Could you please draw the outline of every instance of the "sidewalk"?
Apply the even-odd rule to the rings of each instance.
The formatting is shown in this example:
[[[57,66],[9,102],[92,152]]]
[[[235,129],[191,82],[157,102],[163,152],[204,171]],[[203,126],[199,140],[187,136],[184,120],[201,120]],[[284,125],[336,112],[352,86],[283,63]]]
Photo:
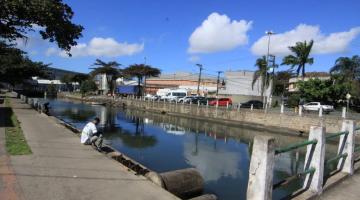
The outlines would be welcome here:
[[[142,199],[153,200],[177,199],[176,197],[155,185],[141,176],[137,176],[127,171],[127,169],[120,164],[95,151],[89,146],[84,146],[80,144],[80,139],[71,132],[62,126],[55,123],[52,119],[33,110],[27,105],[22,103],[17,99],[12,99],[12,103],[14,111],[18,118],[28,143],[33,153],[32,155],[22,156],[11,156],[11,164],[14,169],[16,177],[24,195],[27,200],[41,200],[49,199],[53,200],[110,199],[133,200]]]
[[[354,175],[347,178],[340,183],[335,186],[330,188],[330,189],[325,191],[318,199],[325,200],[339,200],[343,199],[350,200],[360,199],[360,171],[358,171],[354,173]]]

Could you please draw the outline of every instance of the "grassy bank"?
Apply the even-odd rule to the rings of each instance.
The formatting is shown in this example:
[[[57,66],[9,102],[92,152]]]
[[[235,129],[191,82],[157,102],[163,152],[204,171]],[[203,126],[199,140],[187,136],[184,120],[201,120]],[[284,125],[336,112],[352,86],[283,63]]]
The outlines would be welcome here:
[[[25,155],[30,154],[32,153],[30,148],[26,141],[19,123],[16,116],[12,110],[11,107],[10,101],[7,97],[5,100],[5,106],[10,108],[5,115],[10,125],[5,128],[5,132],[6,148],[7,152],[11,155]]]

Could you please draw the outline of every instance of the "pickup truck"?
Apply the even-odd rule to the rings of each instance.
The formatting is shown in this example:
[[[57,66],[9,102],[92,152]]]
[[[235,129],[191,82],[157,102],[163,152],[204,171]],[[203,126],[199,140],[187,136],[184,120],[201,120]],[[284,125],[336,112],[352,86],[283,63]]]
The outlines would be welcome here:
[[[319,102],[311,102],[303,105],[303,109],[306,111],[319,111],[321,106],[323,111],[325,113],[329,113],[333,111],[334,111],[334,107],[332,105],[328,105],[322,104]]]

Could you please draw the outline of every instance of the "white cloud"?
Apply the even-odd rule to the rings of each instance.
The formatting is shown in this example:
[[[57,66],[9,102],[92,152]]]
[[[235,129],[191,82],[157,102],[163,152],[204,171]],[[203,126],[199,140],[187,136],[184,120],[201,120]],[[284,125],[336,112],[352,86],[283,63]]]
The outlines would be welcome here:
[[[129,56],[133,55],[140,52],[145,48],[143,43],[139,44],[137,43],[129,44],[126,42],[121,43],[112,38],[93,37],[88,44],[84,43],[80,43],[77,45],[72,47],[70,52],[73,57],[89,56],[93,56],[100,57],[102,56],[106,57]],[[63,57],[68,57],[65,51],[58,51],[57,54]],[[49,48],[46,52],[47,55],[54,55],[53,49]]]
[[[227,16],[219,14],[215,12],[210,14],[206,20],[198,27],[195,30],[191,35],[189,39],[190,46],[188,49],[188,53],[209,53],[230,50],[242,45],[248,44],[248,38],[247,31],[251,30],[252,23],[251,21],[239,20],[240,21],[232,20]]]
[[[282,56],[286,55],[290,53],[288,47],[296,44],[296,42],[300,42],[314,40],[314,43],[312,51],[313,54],[323,54],[338,53],[346,51],[348,47],[352,40],[356,38],[360,33],[360,27],[353,28],[348,31],[341,32],[337,32],[326,35],[322,33],[319,26],[313,26],[304,24],[300,24],[294,29],[286,32],[273,35],[271,37],[270,53],[275,55]],[[268,36],[263,36],[252,45],[251,50],[253,54],[258,55],[265,55],[267,51]]]
[[[46,56],[50,56],[54,55],[58,53],[58,50],[56,48],[52,47],[51,47],[47,49],[45,53]]]

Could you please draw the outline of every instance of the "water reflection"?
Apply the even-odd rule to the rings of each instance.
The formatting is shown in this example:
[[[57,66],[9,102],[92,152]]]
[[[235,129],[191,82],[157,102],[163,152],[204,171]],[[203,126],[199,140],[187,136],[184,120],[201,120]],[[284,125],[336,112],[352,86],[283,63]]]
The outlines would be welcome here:
[[[186,163],[197,168],[203,177],[206,182],[211,181],[216,181],[222,177],[230,177],[235,178],[242,175],[241,170],[241,165],[240,161],[242,155],[240,155],[236,152],[227,151],[226,149],[218,148],[216,146],[216,139],[206,139],[200,142],[196,133],[194,139],[187,139],[184,143],[184,156],[186,159]],[[209,145],[209,142],[213,144],[214,145]],[[208,140],[214,140],[212,141],[206,141]]]
[[[190,167],[196,167],[205,179],[205,192],[218,194],[219,199],[245,199],[250,158],[254,135],[267,135],[276,137],[277,146],[285,146],[292,143],[301,141],[305,139],[297,136],[279,135],[278,133],[259,129],[225,125],[204,121],[132,110],[122,110],[115,108],[107,108],[103,106],[92,106],[84,104],[60,101],[51,102],[52,114],[78,127],[82,128],[87,121],[96,116],[101,118],[101,129],[104,133],[105,142],[153,170],[158,172],[162,172]],[[305,149],[301,149],[298,151],[294,151],[277,156],[274,173],[274,183],[279,181],[298,172],[302,171]],[[301,186],[301,182],[297,182],[287,187],[274,190],[274,199],[280,199]]]

